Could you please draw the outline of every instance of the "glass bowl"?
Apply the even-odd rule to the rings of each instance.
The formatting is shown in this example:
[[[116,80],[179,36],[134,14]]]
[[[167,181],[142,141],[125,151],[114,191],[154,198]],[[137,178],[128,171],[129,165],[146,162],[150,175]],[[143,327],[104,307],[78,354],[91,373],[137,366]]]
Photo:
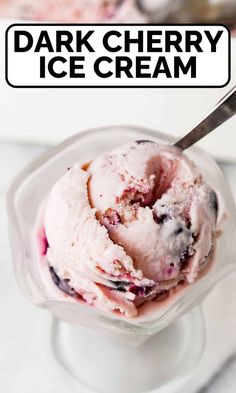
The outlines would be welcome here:
[[[48,309],[54,316],[71,324],[88,327],[98,330],[109,332],[113,335],[123,333],[134,337],[151,335],[161,330],[187,311],[196,306],[217,282],[236,268],[236,215],[234,202],[229,188],[222,172],[214,160],[202,150],[196,147],[189,148],[186,153],[196,164],[206,180],[216,189],[220,191],[228,215],[222,235],[218,240],[213,262],[208,272],[192,284],[179,291],[177,295],[162,303],[157,303],[156,311],[147,319],[140,317],[128,319],[111,313],[101,311],[85,304],[81,304],[73,300],[63,300],[54,295],[43,279],[40,271],[38,245],[36,235],[36,226],[37,214],[44,199],[57,179],[65,173],[66,169],[76,162],[81,162],[85,163],[102,153],[125,143],[139,139],[150,139],[167,143],[173,142],[172,138],[159,132],[142,128],[126,126],[116,126],[90,130],[78,134],[66,140],[58,146],[50,149],[25,169],[15,180],[11,186],[7,196],[7,205],[9,217],[9,225],[14,264],[16,277],[21,288],[29,300],[38,306]]]

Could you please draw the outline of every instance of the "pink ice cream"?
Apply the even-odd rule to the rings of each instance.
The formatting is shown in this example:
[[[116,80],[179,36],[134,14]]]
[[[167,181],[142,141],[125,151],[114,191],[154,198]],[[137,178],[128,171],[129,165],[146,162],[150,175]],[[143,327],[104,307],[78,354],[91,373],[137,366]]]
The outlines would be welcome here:
[[[145,21],[144,17],[135,6],[135,0],[39,0],[0,0],[0,17],[23,19],[42,21],[48,21],[64,23],[79,22],[79,23],[108,22],[143,22]]]
[[[174,288],[183,283],[191,284],[198,276],[200,271],[206,266],[216,241],[218,206],[218,199],[215,191],[203,179],[198,170],[188,158],[174,147],[147,141],[136,141],[104,154],[93,160],[87,168],[76,163],[53,187],[47,201],[44,217],[45,230],[48,247],[46,255],[53,282],[72,299],[82,299],[87,303],[103,310],[117,311],[128,317],[135,317],[145,302],[156,302],[165,295],[169,295]]]

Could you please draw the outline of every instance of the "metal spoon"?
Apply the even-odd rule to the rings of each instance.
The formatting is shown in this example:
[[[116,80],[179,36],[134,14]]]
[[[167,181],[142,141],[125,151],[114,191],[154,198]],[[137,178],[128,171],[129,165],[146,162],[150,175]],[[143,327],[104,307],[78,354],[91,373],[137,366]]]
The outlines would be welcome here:
[[[229,119],[236,114],[236,86],[234,86],[218,103],[211,113],[196,126],[189,132],[183,137],[173,145],[179,148],[179,149],[184,150],[194,144],[214,130]]]

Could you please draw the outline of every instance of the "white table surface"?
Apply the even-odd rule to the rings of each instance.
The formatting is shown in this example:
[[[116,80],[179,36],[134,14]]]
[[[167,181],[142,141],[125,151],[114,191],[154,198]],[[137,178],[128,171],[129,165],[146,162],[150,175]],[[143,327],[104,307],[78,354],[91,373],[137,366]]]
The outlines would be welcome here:
[[[51,317],[47,311],[39,309],[32,305],[23,297],[16,284],[13,271],[7,232],[7,220],[5,208],[5,193],[11,181],[18,171],[46,148],[41,147],[21,145],[6,143],[0,143],[0,241],[1,255],[0,298],[0,392],[9,393],[80,393],[88,391],[80,388],[70,375],[66,373],[54,359],[50,349],[49,336]],[[205,353],[197,370],[186,387],[180,393],[235,393],[236,387],[236,272],[225,279],[214,288],[203,304],[207,330],[207,343]],[[226,164],[224,168],[236,198],[236,165]]]

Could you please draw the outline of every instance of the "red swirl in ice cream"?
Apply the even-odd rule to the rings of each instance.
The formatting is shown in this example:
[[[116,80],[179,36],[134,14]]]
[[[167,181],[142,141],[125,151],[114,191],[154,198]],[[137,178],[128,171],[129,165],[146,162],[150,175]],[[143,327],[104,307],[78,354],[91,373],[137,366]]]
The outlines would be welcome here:
[[[142,304],[149,301],[154,301],[183,282],[192,283],[206,264],[210,253],[214,246],[217,229],[218,198],[214,190],[203,179],[197,168],[187,157],[174,147],[147,141],[136,141],[104,154],[93,160],[86,170],[79,164],[74,165],[53,187],[47,201],[44,218],[45,231],[48,244],[47,257],[52,278],[55,284],[64,292],[73,297],[80,297],[89,304],[102,309],[119,311],[129,317],[136,316]]]

